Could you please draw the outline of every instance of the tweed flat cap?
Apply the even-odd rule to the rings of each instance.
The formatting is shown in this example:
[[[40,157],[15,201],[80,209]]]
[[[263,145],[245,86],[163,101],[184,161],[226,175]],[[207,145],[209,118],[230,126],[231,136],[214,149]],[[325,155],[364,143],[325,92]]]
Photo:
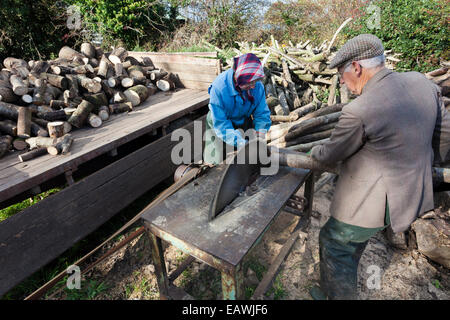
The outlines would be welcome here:
[[[374,35],[370,34],[361,34],[347,41],[337,53],[333,59],[330,63],[329,68],[332,69],[340,66],[344,64],[349,61],[357,61],[367,59],[381,55],[384,53],[384,49],[382,43],[380,39]]]

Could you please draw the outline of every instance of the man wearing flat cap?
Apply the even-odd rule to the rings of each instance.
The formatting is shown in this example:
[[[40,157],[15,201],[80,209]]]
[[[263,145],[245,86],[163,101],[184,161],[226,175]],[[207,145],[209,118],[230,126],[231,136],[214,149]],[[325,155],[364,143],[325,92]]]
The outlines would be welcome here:
[[[328,68],[338,68],[341,84],[345,83],[349,90],[358,97],[345,106],[329,142],[311,149],[311,157],[325,164],[339,165],[340,173],[330,210],[331,216],[320,232],[320,287],[315,287],[310,291],[313,298],[344,299],[355,299],[357,295],[357,269],[360,258],[369,239],[377,232],[390,224],[394,232],[405,232],[417,217],[434,208],[432,178],[432,163],[448,161],[450,157],[450,115],[444,107],[439,87],[417,72],[396,73],[384,67],[384,49],[380,39],[373,35],[363,34],[350,40],[338,51]]]

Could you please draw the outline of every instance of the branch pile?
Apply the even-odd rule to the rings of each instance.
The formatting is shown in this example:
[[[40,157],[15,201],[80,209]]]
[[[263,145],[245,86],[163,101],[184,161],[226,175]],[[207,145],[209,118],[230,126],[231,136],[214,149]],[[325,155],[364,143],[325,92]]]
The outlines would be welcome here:
[[[53,155],[68,153],[73,140],[69,133],[73,129],[81,128],[85,126],[100,127],[112,114],[129,112],[159,90],[167,91],[175,88],[174,75],[154,66],[150,58],[145,57],[139,60],[129,55],[127,50],[121,47],[114,48],[111,52],[104,53],[102,49],[89,43],[83,43],[79,52],[67,46],[60,49],[58,59],[46,61],[27,61],[18,58],[8,57],[3,61],[4,68],[0,72],[0,158],[10,149],[19,150],[29,149],[33,151],[19,157],[22,162],[45,153],[42,149]]]

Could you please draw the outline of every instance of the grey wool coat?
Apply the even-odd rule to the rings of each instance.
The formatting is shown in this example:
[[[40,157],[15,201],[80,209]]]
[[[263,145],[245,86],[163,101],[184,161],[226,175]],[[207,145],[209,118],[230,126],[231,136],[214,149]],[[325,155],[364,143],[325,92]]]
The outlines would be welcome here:
[[[369,228],[382,227],[384,223],[386,198],[388,202],[392,229],[396,232],[405,231],[417,217],[434,208],[433,197],[432,172],[433,161],[438,162],[447,161],[450,157],[450,115],[445,109],[439,88],[420,73],[416,72],[398,73],[384,68],[373,76],[365,85],[361,95],[343,108],[341,116],[328,143],[313,148],[310,155],[317,160],[327,164],[340,164],[340,173],[330,211],[332,216],[338,220],[353,225]]]

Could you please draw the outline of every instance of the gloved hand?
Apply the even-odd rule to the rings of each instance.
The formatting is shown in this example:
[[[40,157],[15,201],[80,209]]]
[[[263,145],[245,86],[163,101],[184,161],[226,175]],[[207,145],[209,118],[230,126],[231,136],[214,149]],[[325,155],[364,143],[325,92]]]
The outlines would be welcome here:
[[[311,156],[311,153],[312,149],[310,149],[306,154],[310,156]]]

